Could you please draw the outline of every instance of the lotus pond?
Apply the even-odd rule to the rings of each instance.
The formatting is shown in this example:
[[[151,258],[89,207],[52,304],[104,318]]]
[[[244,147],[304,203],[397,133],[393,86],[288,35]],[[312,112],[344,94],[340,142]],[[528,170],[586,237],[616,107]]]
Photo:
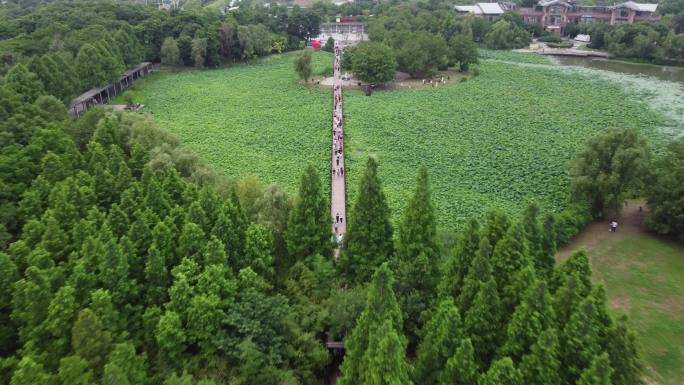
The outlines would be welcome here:
[[[450,86],[404,91],[381,91],[368,97],[357,91],[345,91],[346,140],[349,202],[353,202],[366,157],[375,155],[394,218],[398,219],[413,190],[418,167],[426,166],[429,170],[440,229],[458,228],[468,217],[478,217],[491,208],[499,208],[515,215],[530,201],[536,201],[545,210],[561,210],[566,202],[569,183],[568,164],[591,136],[607,127],[633,127],[644,133],[655,146],[660,146],[666,139],[659,129],[663,117],[615,82],[597,79],[578,73],[559,71],[548,66],[521,65],[485,59],[480,65],[481,76]],[[136,85],[136,98],[160,125],[178,136],[181,141],[230,177],[257,176],[267,183],[277,183],[291,193],[296,192],[298,178],[307,162],[313,163],[324,177],[329,173],[331,90],[298,84],[292,65],[294,53],[271,57],[252,65],[240,65],[225,69],[155,74]],[[330,65],[332,58],[328,53],[317,53],[314,57],[315,73]],[[496,58],[500,60],[539,63],[547,58],[529,58],[515,54]]]

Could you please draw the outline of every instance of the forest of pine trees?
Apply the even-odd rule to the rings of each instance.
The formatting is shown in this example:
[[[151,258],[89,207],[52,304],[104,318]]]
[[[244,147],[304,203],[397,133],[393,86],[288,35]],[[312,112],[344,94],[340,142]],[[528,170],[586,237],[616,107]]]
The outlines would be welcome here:
[[[322,378],[330,357],[324,343],[328,336],[343,339],[346,348],[340,383],[345,384],[639,384],[641,367],[634,336],[622,321],[608,315],[604,288],[592,285],[588,257],[580,251],[555,268],[557,216],[540,217],[534,204],[517,220],[495,211],[481,221],[471,219],[452,248],[439,247],[427,169],[418,171],[415,191],[394,234],[375,160],[369,158],[353,209],[339,263],[333,264],[329,203],[319,174],[311,165],[303,170],[298,194],[292,199],[277,186],[266,187],[248,180],[237,183],[222,179],[145,117],[93,110],[76,122],[69,119],[61,102],[53,96],[37,96],[30,87],[4,87],[2,169],[2,235],[0,303],[0,379],[7,384],[314,384]]]
[[[343,340],[346,348],[339,383],[343,385],[528,385],[640,385],[641,369],[636,340],[623,319],[614,320],[608,313],[605,289],[592,283],[590,262],[582,251],[555,267],[556,247],[571,238],[587,220],[575,206],[559,214],[543,214],[532,204],[519,219],[496,211],[467,223],[451,246],[438,238],[428,170],[418,169],[414,192],[395,229],[374,158],[368,159],[351,210],[339,261],[333,261],[332,227],[325,179],[314,166],[303,167],[297,194],[292,197],[276,185],[264,186],[252,179],[234,180],[221,177],[147,117],[93,109],[76,121],[67,116],[65,104],[82,87],[104,84],[151,52],[125,26],[106,36],[77,45],[75,58],[65,51],[41,52],[10,68],[0,85],[0,383],[12,385],[212,385],[315,385],[324,377],[331,357],[324,344],[328,339]],[[181,33],[177,49],[189,54],[219,50],[211,38],[195,46],[187,33]],[[152,46],[160,47],[162,34],[157,30]],[[231,35],[229,24],[220,33]]]

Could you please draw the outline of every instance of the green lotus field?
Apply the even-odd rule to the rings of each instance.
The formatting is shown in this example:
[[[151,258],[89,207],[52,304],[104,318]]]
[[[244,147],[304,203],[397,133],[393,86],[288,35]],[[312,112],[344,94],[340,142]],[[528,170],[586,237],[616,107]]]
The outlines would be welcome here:
[[[459,227],[468,217],[479,216],[493,206],[517,215],[529,201],[535,201],[545,210],[561,210],[567,199],[569,162],[592,135],[608,127],[635,127],[657,146],[664,140],[656,128],[663,119],[645,104],[626,94],[619,84],[553,69],[486,60],[480,64],[480,76],[451,86],[402,91],[379,91],[368,97],[357,91],[345,91],[346,140],[349,202],[353,201],[366,157],[375,155],[394,218],[398,219],[413,189],[418,166],[429,168],[439,224],[443,230]],[[172,132],[215,167],[233,178],[254,174],[267,183],[278,183],[291,193],[295,193],[298,178],[307,162],[313,163],[325,177],[328,172],[331,108],[331,93],[329,89],[298,84],[293,69],[293,53],[271,57],[256,65],[241,65],[226,69],[156,74],[136,86],[136,97],[161,126]],[[333,60],[326,52],[314,54],[315,74]],[[521,60],[518,53],[511,60],[536,63],[540,60]]]

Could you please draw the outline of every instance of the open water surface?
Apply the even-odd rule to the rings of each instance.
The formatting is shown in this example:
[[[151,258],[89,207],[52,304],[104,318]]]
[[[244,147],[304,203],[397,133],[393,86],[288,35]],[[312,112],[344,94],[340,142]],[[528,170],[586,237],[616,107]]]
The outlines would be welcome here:
[[[564,56],[554,56],[554,58],[560,65],[569,66],[577,66],[635,75],[651,76],[661,80],[679,82],[684,83],[684,67],[677,67],[625,62],[601,58]]]

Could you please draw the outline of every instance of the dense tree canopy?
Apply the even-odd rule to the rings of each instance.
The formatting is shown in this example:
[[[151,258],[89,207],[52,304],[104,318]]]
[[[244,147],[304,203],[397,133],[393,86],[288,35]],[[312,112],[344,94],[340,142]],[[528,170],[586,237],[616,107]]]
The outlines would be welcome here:
[[[590,207],[595,218],[601,218],[611,214],[620,214],[626,195],[631,189],[638,188],[643,178],[650,159],[649,147],[636,131],[630,130],[611,129],[598,135],[590,140],[588,147],[577,159],[571,172],[573,195],[579,200],[584,200]]]

